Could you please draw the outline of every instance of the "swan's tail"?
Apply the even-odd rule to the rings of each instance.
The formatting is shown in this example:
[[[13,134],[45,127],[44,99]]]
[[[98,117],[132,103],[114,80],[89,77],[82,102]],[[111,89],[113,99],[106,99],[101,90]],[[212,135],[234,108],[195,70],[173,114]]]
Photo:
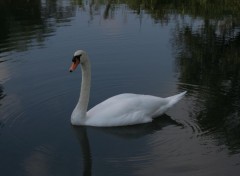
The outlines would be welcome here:
[[[168,103],[168,107],[171,107],[175,104],[182,99],[187,92],[186,90],[185,92],[183,92],[179,94],[165,98],[169,101]]]
[[[164,106],[163,103],[158,110],[153,114],[153,118],[157,117],[163,114],[164,113],[175,104],[182,99],[187,92],[186,90],[185,92],[183,92],[179,94],[165,98],[164,97],[165,102]]]

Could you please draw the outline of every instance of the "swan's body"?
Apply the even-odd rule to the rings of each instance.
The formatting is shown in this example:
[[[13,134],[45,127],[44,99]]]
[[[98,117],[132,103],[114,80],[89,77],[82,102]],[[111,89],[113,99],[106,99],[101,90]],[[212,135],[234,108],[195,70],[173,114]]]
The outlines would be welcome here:
[[[74,71],[80,62],[82,69],[82,82],[80,96],[79,100],[72,114],[71,119],[71,123],[74,125],[83,125],[105,127],[118,126],[122,126],[138,124],[150,122],[156,117],[161,115],[165,112],[182,98],[186,92],[181,93],[167,98],[162,98],[154,96],[146,95],[133,94],[127,93],[114,96],[108,99],[97,105],[91,109],[87,112],[90,91],[91,77],[91,71],[90,62],[86,53],[85,51],[79,50],[74,53],[73,63],[69,71]]]

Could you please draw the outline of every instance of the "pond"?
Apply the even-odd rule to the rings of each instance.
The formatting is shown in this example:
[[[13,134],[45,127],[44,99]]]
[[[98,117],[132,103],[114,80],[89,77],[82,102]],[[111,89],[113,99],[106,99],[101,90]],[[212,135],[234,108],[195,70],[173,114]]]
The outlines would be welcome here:
[[[95,0],[21,0],[17,1],[3,0],[0,4],[0,165],[0,174],[5,176],[102,175],[117,175],[121,176],[144,175],[213,176],[237,175],[240,171],[240,9],[240,2],[236,0],[215,1],[197,0],[193,1],[185,0],[178,1],[172,0],[133,1]],[[78,100],[81,80],[81,72],[79,68],[73,73],[69,73],[73,53],[78,49],[83,49],[88,52],[92,66],[92,85],[89,106],[90,108],[109,97],[122,93],[146,94],[164,97],[187,91],[186,97],[160,117],[150,123],[132,126],[104,128],[71,125],[70,120],[71,114]]]

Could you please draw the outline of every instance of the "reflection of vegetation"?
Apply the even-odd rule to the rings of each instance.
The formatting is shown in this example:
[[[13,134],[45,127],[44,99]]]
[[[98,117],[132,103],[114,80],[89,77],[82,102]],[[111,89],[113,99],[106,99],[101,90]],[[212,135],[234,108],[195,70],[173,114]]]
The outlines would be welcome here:
[[[5,0],[0,1],[0,18],[1,22],[0,35],[0,47],[2,48],[0,52],[4,52],[6,50],[25,50],[33,42],[37,43],[37,45],[41,45],[43,42],[45,37],[50,35],[55,31],[56,23],[64,23],[69,21],[70,17],[74,15],[75,5],[84,8],[85,5],[89,5],[91,10],[98,10],[92,8],[97,7],[101,4],[106,6],[104,11],[103,18],[107,19],[113,15],[117,5],[125,3],[130,9],[134,10],[137,14],[141,14],[142,11],[151,15],[152,18],[157,22],[162,22],[167,23],[173,14],[186,14],[192,17],[201,17],[205,19],[216,19],[221,20],[220,23],[221,29],[235,25],[239,22],[238,18],[234,18],[231,16],[240,14],[239,10],[240,6],[240,2],[236,0],[197,0],[193,1],[185,0],[150,0],[152,1],[144,0],[124,0],[120,1],[112,0],[92,0],[84,4],[83,0],[69,0],[68,5],[59,0],[48,0],[44,1],[38,0],[20,0],[17,1]],[[92,14],[95,12],[89,12]]]
[[[19,42],[18,38],[21,38],[21,34],[19,35],[18,36],[19,32],[24,32],[26,37],[30,39],[33,34],[30,32],[33,31],[34,25],[41,24],[40,3],[40,1],[30,1],[24,0],[14,1],[6,0],[0,2],[0,19],[1,23],[0,34],[0,43],[1,45],[5,44],[4,48],[19,48],[24,47],[25,43],[26,42]],[[8,41],[12,39],[12,42]]]
[[[64,23],[69,21],[69,17],[73,16],[74,9],[72,4],[67,4],[61,3],[57,0],[46,0],[44,4],[41,0],[20,0],[16,1],[8,0],[4,0],[0,2],[0,19],[1,23],[0,34],[0,53],[7,51],[16,50],[26,50],[33,43],[38,43],[35,45],[41,45],[43,42],[45,37],[50,35],[54,32],[56,27],[56,23]],[[83,2],[76,0],[72,2],[75,6],[77,4],[79,5]]]
[[[177,45],[181,47],[178,54],[178,59],[180,71],[180,78],[182,82],[209,87],[210,91],[206,94],[205,90],[200,90],[198,99],[202,99],[201,106],[204,106],[204,111],[199,114],[198,119],[203,128],[207,129],[216,128],[219,130],[228,132],[227,138],[232,137],[238,137],[240,124],[239,121],[240,103],[239,99],[240,95],[240,53],[239,49],[240,37],[240,32],[233,38],[227,38],[224,34],[217,36],[214,26],[205,26],[201,31],[194,31],[191,26],[182,26],[182,31],[178,31]],[[237,142],[240,142],[239,137]]]
[[[179,20],[174,33],[175,46],[177,50],[177,60],[181,82],[207,87],[210,91],[206,93],[206,90],[200,89],[198,93],[198,101],[196,106],[203,107],[203,112],[200,107],[197,115],[198,123],[207,131],[215,130],[221,134],[220,141],[225,141],[232,148],[240,145],[240,139],[239,135],[240,131],[240,99],[239,101],[240,93],[240,29],[239,31],[240,23],[237,19],[239,19],[240,15],[239,11],[240,7],[238,2],[235,4],[239,6],[238,11],[236,11],[236,7],[232,1],[227,4],[220,4],[218,0],[214,9],[210,12],[213,0],[211,4],[206,4],[206,7],[202,10],[209,9],[209,13],[204,15],[200,11],[198,15],[195,11],[194,15],[199,19],[187,19]],[[188,10],[191,16],[191,10]]]

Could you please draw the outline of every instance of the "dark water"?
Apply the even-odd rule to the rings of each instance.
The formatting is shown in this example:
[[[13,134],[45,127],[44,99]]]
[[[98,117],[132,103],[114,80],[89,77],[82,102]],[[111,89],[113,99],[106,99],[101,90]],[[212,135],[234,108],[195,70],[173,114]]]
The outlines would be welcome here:
[[[52,0],[20,0],[16,1],[2,0],[0,4],[0,162],[0,175],[6,176],[99,175],[153,175],[212,176],[238,175],[240,171],[240,15],[240,4],[238,0],[220,1],[185,0],[177,1],[172,0],[164,1],[110,1]],[[188,91],[187,96],[173,108],[152,123],[128,127],[110,128],[74,127],[70,125],[70,116],[79,96],[80,70],[72,74],[68,73],[73,52],[77,49],[85,49],[91,58],[93,72],[90,107],[113,95],[125,92],[148,94],[165,97],[184,91]]]

